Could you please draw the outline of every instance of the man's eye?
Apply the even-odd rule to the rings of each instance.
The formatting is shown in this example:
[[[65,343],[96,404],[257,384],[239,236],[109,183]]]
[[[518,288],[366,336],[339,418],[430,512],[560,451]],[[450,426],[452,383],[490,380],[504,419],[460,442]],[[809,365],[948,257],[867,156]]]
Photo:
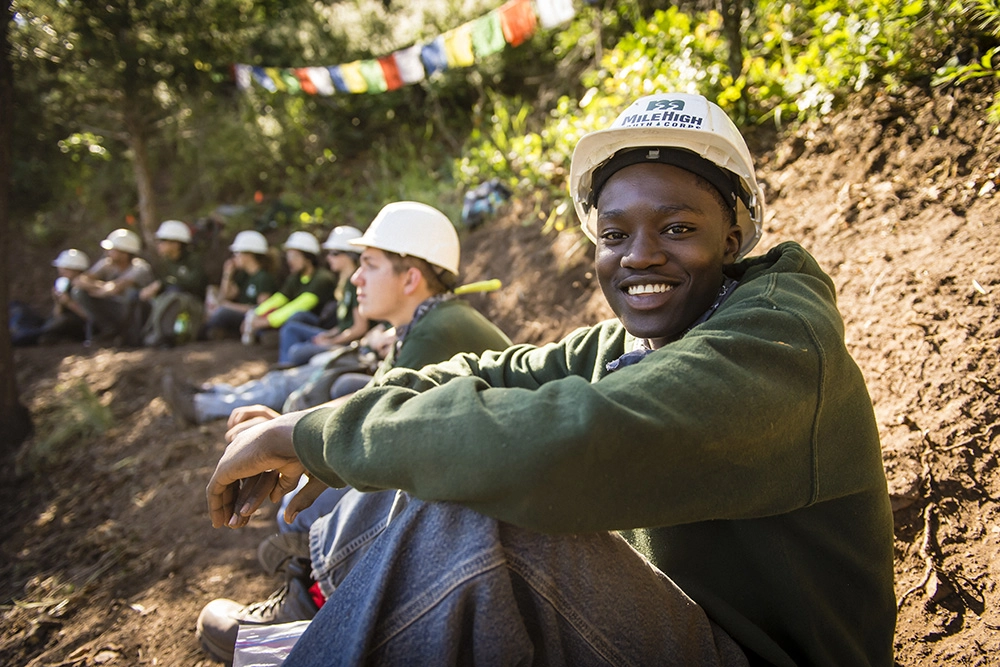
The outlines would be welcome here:
[[[623,239],[627,236],[622,232],[613,230],[609,230],[601,233],[601,239],[610,241],[614,241]]]
[[[681,224],[680,223],[671,225],[664,230],[665,233],[669,235],[677,235],[687,233],[693,230],[693,227],[686,224]]]

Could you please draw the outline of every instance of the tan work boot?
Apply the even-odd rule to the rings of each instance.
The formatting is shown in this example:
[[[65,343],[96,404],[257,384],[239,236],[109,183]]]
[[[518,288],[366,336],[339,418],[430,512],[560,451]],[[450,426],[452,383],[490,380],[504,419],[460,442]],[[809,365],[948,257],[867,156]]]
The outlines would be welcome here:
[[[203,648],[217,658],[232,663],[239,625],[267,625],[312,619],[318,610],[308,590],[312,583],[307,577],[309,562],[301,559],[293,559],[288,565],[286,584],[264,601],[246,605],[224,598],[216,599],[207,604],[199,615],[196,634]]]

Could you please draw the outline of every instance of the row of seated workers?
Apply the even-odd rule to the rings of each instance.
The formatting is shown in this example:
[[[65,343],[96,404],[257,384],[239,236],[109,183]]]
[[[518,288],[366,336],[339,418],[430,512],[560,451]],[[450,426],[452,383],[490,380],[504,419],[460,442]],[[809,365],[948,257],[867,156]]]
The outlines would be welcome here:
[[[264,333],[292,321],[338,330],[328,338],[332,344],[357,340],[368,328],[357,314],[353,287],[348,280],[356,266],[359,249],[348,244],[362,232],[350,226],[337,227],[322,246],[314,235],[305,231],[292,232],[283,246],[287,278],[279,285],[279,267],[273,267],[275,254],[264,235],[256,231],[239,231],[229,248],[233,254],[224,262],[219,285],[210,285],[202,256],[193,250],[191,227],[180,220],[166,220],[156,231],[156,253],[150,262],[144,257],[140,236],[130,229],[115,229],[100,243],[104,254],[93,264],[86,252],[73,248],[61,251],[52,264],[58,274],[52,289],[53,308],[46,318],[17,302],[11,318],[11,332],[15,346],[51,343],[67,339],[130,346],[168,346],[194,339],[219,339],[244,334],[244,341],[258,341]]]

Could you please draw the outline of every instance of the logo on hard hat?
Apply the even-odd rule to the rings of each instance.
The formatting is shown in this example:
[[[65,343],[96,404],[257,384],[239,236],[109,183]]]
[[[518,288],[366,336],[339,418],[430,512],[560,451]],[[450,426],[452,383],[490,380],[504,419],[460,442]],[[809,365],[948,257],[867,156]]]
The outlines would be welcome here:
[[[631,114],[622,118],[619,127],[653,127],[691,129],[701,129],[704,120],[702,116],[680,113],[684,111],[685,104],[684,100],[662,99],[656,99],[648,102],[644,113]]]

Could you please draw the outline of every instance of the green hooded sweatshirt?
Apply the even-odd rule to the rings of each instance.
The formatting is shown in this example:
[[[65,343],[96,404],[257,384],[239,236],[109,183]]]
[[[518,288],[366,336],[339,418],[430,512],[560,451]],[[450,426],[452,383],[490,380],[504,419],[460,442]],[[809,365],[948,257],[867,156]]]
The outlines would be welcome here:
[[[893,583],[893,526],[874,413],[862,375],[846,349],[832,281],[801,246],[786,242],[765,255],[738,262],[729,272],[740,283],[710,319],[637,363],[609,373],[605,365],[626,352],[627,334],[616,320],[576,331],[558,343],[539,347],[518,345],[499,353],[460,356],[420,371],[396,369],[338,409],[319,410],[301,420],[294,433],[295,448],[305,467],[329,484],[366,490],[402,489],[426,501],[453,501],[511,524],[554,534],[619,529],[744,648],[752,664],[803,665],[891,665],[895,614]]]

